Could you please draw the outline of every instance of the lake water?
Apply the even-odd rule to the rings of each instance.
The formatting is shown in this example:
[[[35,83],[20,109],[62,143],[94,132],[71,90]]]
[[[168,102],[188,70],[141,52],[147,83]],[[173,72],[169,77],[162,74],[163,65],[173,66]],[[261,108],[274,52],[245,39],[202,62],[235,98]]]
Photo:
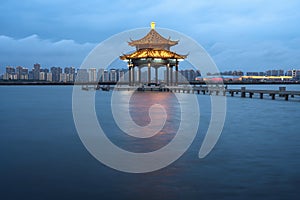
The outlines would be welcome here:
[[[74,123],[72,113],[72,86],[0,86],[0,191],[1,199],[181,199],[299,199],[300,171],[300,99],[296,97],[290,101],[265,99],[232,97],[227,97],[227,114],[224,128],[217,144],[210,154],[203,159],[198,159],[198,153],[210,120],[210,97],[206,95],[197,95],[200,108],[200,122],[197,137],[185,154],[169,166],[160,170],[143,174],[132,174],[117,171],[106,166],[98,161],[86,150],[78,136]],[[143,152],[152,151],[160,148],[172,140],[180,118],[178,114],[178,105],[174,100],[174,96],[169,93],[137,93],[136,105],[141,107],[158,101],[166,106],[167,113],[170,117],[160,135],[154,137],[148,142],[136,140],[123,136],[114,122],[110,108],[110,100],[112,92],[96,91],[96,109],[99,121],[112,141],[122,148],[136,152]],[[145,110],[137,109],[133,106],[130,111],[133,118],[137,124],[146,125],[149,121],[149,117],[143,114]],[[294,86],[296,90],[300,90],[299,86]]]

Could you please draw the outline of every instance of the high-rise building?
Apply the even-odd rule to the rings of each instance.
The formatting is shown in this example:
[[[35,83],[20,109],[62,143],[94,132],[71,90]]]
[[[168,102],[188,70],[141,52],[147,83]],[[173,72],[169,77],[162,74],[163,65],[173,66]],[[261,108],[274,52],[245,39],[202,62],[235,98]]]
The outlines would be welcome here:
[[[108,82],[109,80],[109,74],[108,70],[104,70],[103,73],[103,77],[102,75],[103,82]]]
[[[77,74],[76,81],[79,82],[88,82],[89,80],[89,74],[87,69],[79,69],[77,70]]]
[[[11,66],[7,66],[6,69],[6,73],[9,74],[14,74],[15,72],[15,68]]]
[[[28,80],[34,80],[33,75],[33,71],[32,70],[28,72]]]
[[[28,72],[29,72],[28,68],[23,68],[21,74],[20,79],[23,80],[28,80]]]
[[[187,70],[182,70],[178,73],[180,73],[182,77],[179,79],[186,79],[184,80],[179,80],[179,82],[184,81],[194,81],[197,76],[197,74],[201,74],[199,71],[198,73],[191,69],[185,69]],[[173,78],[175,77],[173,74]]]
[[[65,73],[60,73],[59,83],[60,82],[67,82],[67,74]]]
[[[40,64],[36,63],[36,65],[35,63],[32,72],[33,70],[33,80],[39,80],[40,78],[40,68],[41,68]]]
[[[266,76],[283,76],[284,74],[284,70],[280,70],[282,69],[278,70],[270,70],[266,71]]]
[[[246,72],[246,76],[259,76],[259,72]]]
[[[245,74],[241,71],[239,70],[237,71],[233,71],[232,74],[234,76],[243,76]]]
[[[47,73],[46,77],[46,81],[52,82],[52,73],[50,72],[48,73]]]
[[[39,80],[43,81],[46,80],[46,73],[44,72],[40,72],[39,75]]]
[[[97,80],[97,73],[96,68],[90,68],[89,71],[89,82],[96,82]]]
[[[20,80],[21,80],[21,76],[23,71],[23,67],[21,66],[17,66],[16,69],[17,79]]]
[[[60,80],[60,74],[62,73],[62,69],[59,67],[51,67],[52,79],[53,82],[59,82]]]
[[[119,69],[118,77],[118,81],[123,82],[125,82],[125,70],[121,69],[120,71]]]
[[[16,69],[16,75],[18,80],[28,80],[28,69],[21,66],[17,66]]]
[[[14,67],[10,66],[7,66],[6,69],[6,71],[4,75],[3,74],[3,79],[6,80],[16,80],[17,78],[17,74],[14,72],[16,72]]]
[[[74,82],[75,80],[75,68],[73,67],[66,67],[65,69],[64,67],[64,72],[66,75],[66,81],[69,82]]]
[[[300,78],[300,70],[292,69],[293,70],[289,70],[286,72],[286,76],[291,76],[294,78],[292,79],[296,79],[299,80]]]
[[[97,79],[99,82],[103,82],[103,78],[104,70],[105,69],[101,68],[99,69],[98,70],[97,75]]]
[[[109,74],[109,81],[115,82],[119,81],[117,79],[118,76],[117,75],[117,70],[115,69],[110,69]]]
[[[70,68],[69,67],[65,67],[64,70],[65,75],[66,74],[70,74]]]

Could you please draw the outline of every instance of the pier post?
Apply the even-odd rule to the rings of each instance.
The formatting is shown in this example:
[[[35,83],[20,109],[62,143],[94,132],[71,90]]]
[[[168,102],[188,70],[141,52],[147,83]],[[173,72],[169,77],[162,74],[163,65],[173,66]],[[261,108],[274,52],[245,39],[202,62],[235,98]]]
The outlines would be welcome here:
[[[241,97],[244,98],[246,97],[246,91],[245,93],[246,87],[241,87]]]
[[[271,93],[273,94],[269,94],[272,96],[272,100],[275,100],[275,93]]]
[[[286,91],[286,87],[279,87],[279,93]],[[280,98],[281,97],[285,96],[283,94],[279,94]]]
[[[263,93],[260,93],[260,99],[263,99]]]
[[[252,98],[253,94],[252,92],[249,92],[249,98]]]
[[[285,94],[285,100],[288,101],[288,99],[289,95],[287,94]]]

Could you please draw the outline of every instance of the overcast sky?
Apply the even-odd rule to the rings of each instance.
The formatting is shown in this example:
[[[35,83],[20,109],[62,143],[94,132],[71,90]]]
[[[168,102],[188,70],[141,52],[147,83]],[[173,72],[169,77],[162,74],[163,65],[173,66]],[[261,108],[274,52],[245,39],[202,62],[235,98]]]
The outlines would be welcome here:
[[[7,65],[15,66],[20,65],[31,68],[36,61],[44,67],[59,66],[72,66],[79,67],[84,58],[97,44],[113,35],[126,30],[143,27],[148,27],[151,21],[155,21],[158,27],[172,29],[190,36],[203,46],[212,57],[221,71],[229,70],[262,71],[269,69],[283,69],[300,68],[300,0],[246,0],[209,0],[138,0],[83,1],[59,0],[28,0],[24,1],[14,0],[1,0],[0,7],[0,72],[3,72]]]

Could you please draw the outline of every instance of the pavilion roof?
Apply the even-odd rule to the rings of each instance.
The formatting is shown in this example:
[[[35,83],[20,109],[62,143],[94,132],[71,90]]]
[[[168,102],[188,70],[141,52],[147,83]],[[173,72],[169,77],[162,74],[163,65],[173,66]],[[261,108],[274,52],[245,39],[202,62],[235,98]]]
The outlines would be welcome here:
[[[155,45],[164,45],[173,46],[178,44],[178,41],[174,41],[170,40],[170,37],[167,39],[162,36],[153,28],[152,28],[148,34],[142,38],[138,40],[132,40],[129,42],[127,43],[131,46],[148,45],[154,44]]]
[[[180,55],[174,52],[168,50],[162,49],[157,49],[147,48],[145,49],[140,49],[130,54],[122,54],[124,55],[120,56],[120,59],[125,60],[134,59],[151,58],[170,59],[184,59],[188,56],[186,55]]]

